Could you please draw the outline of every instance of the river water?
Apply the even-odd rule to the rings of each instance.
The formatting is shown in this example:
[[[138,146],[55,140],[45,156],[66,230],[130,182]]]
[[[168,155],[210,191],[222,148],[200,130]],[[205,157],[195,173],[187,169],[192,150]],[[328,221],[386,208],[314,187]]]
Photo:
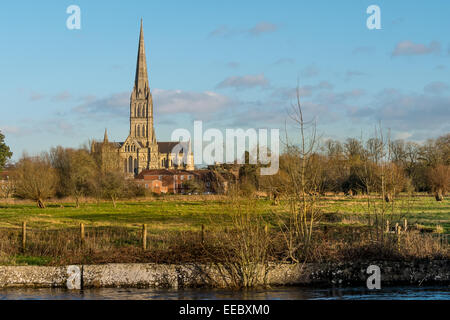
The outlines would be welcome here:
[[[269,289],[259,290],[236,291],[209,289],[185,289],[181,290],[159,289],[138,289],[112,288],[90,289],[74,291],[53,288],[14,288],[0,289],[0,300],[17,300],[30,299],[45,300],[49,299],[54,300],[113,300],[117,299],[124,300],[185,300],[212,300],[245,299],[262,300],[270,299],[277,300],[287,300],[326,299],[331,300],[342,299],[365,300],[378,300],[382,299],[395,300],[450,300],[450,286],[432,287],[388,287],[377,290],[370,290],[361,287],[351,288],[321,288],[289,287],[276,287]]]

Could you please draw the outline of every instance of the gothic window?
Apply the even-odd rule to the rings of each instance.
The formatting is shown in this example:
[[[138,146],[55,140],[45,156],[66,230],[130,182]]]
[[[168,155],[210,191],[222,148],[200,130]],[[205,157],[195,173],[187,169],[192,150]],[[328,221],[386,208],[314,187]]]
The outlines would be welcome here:
[[[131,156],[130,156],[128,160],[128,172],[131,173],[133,172],[133,160]]]
[[[140,125],[138,125],[137,128],[137,135],[139,138],[140,134]]]
[[[145,125],[143,125],[142,130],[142,136],[145,137],[146,137],[145,130]]]
[[[146,117],[146,111],[145,104],[144,104],[142,112],[142,116],[145,117]]]
[[[138,116],[137,115],[137,106],[135,103],[134,112],[134,117]]]

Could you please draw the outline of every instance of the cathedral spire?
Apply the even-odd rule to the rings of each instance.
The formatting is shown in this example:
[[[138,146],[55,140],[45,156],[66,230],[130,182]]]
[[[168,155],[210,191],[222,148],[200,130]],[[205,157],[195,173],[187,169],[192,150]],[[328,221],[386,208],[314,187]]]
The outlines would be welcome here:
[[[108,139],[107,130],[105,127],[104,140],[103,142],[105,143],[108,143]]]
[[[139,42],[137,61],[136,69],[135,86],[136,92],[139,96],[139,93],[144,93],[149,88],[148,81],[147,66],[146,61],[144,40],[143,25],[142,17],[141,19]]]

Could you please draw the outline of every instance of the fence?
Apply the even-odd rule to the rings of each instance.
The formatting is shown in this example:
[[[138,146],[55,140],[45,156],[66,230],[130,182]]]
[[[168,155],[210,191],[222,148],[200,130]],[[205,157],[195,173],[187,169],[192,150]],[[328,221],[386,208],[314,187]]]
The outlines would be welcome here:
[[[29,227],[25,221],[20,228],[0,228],[0,264],[5,256],[21,256],[50,257],[65,262],[76,263],[80,261],[86,262],[93,255],[105,262],[121,260],[121,258],[128,262],[138,262],[150,257],[164,261],[176,259],[175,255],[180,254],[189,259],[189,252],[199,252],[205,243],[206,230],[204,225],[199,226],[197,230],[161,232],[154,228],[149,230],[146,224],[135,225],[129,227],[89,225],[81,222],[78,227],[69,227],[58,229],[47,229],[36,227]]]
[[[228,254],[224,246],[223,239],[229,239],[233,229],[225,228],[220,231],[211,229],[208,234],[204,224],[186,231],[168,230],[161,231],[157,225],[136,224],[128,227],[114,226],[105,226],[81,223],[77,226],[57,229],[49,229],[37,227],[30,227],[25,221],[21,227],[11,228],[0,228],[0,264],[14,263],[21,259],[37,258],[31,263],[77,264],[127,262],[141,262],[170,263],[189,262],[208,262],[215,255]],[[317,245],[321,248],[328,246],[324,252],[328,255],[335,250],[346,248],[353,249],[365,244],[371,245],[370,228],[366,226],[330,226],[324,225],[315,234],[317,241]],[[429,233],[422,235],[413,226],[401,229],[394,226],[385,229],[384,240],[392,242],[396,247],[402,240],[413,239],[420,256],[422,249],[423,240],[437,239],[436,245],[441,248],[443,252],[448,251],[450,240],[447,234]],[[273,257],[282,257],[286,249],[282,232],[265,227],[265,232],[270,234]],[[222,239],[222,233],[228,235]],[[339,250],[334,255],[339,256]],[[22,261],[28,263],[28,259]]]

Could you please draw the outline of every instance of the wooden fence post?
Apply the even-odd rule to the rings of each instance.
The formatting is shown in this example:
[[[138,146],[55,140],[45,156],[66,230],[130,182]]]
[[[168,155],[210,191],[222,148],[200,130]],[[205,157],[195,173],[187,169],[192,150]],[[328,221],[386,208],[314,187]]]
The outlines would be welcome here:
[[[142,247],[144,251],[147,249],[147,229],[146,224],[143,224],[142,227]]]
[[[25,251],[26,249],[26,224],[25,220],[22,224],[22,250]]]
[[[404,222],[404,230],[406,233],[408,225],[407,223],[407,219],[405,217]]]
[[[389,233],[390,231],[389,219],[388,221],[387,219],[386,224],[386,233]]]
[[[203,223],[201,226],[201,242],[202,246],[204,243],[204,239],[206,238],[204,238],[205,228]]]
[[[80,223],[80,236],[81,244],[83,245],[85,242],[85,231],[84,224],[82,223]]]
[[[396,225],[397,245],[400,250],[400,239],[401,231],[402,227],[398,225],[398,222]]]

